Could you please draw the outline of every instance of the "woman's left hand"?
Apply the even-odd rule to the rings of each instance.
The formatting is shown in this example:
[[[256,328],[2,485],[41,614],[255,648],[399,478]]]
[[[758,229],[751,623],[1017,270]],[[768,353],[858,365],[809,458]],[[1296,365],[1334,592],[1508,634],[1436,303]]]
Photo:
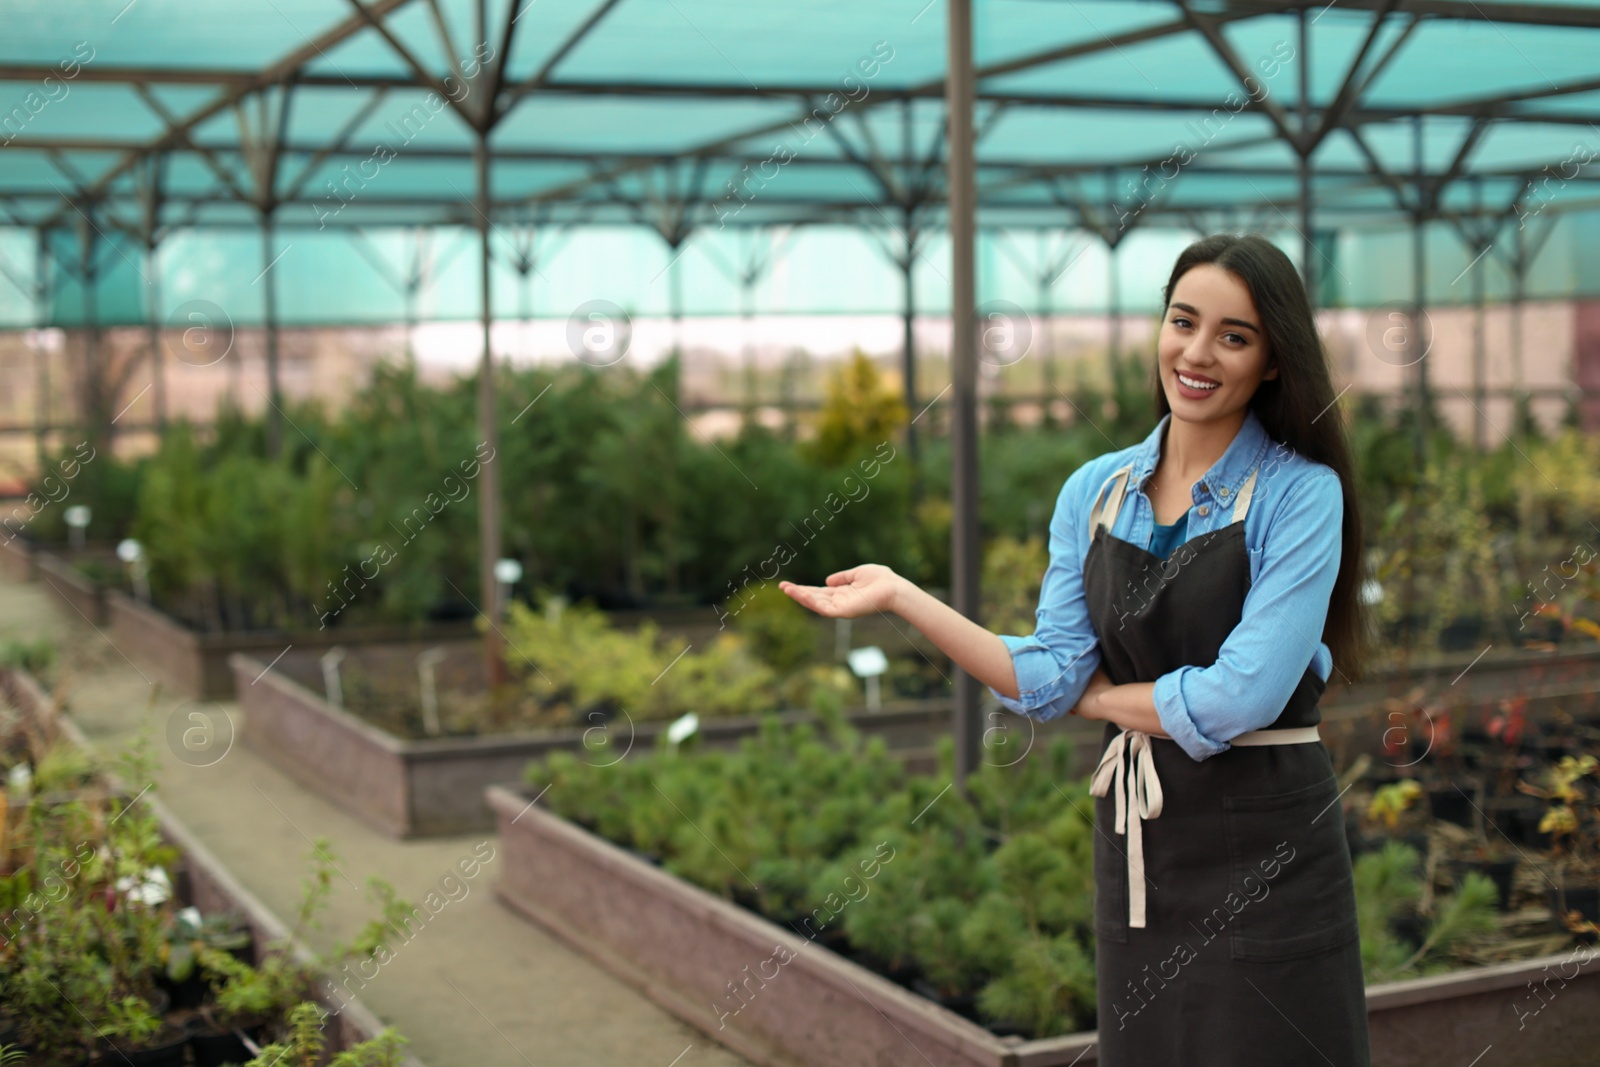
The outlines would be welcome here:
[[[1098,708],[1100,695],[1115,686],[1101,667],[1097,667],[1090,679],[1083,693],[1070,713],[1085,719],[1095,720],[1104,719]]]

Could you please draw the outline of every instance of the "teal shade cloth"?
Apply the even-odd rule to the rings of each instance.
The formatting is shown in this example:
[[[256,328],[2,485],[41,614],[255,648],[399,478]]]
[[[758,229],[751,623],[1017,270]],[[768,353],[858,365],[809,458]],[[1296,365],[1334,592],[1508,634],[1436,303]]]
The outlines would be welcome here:
[[[951,295],[944,170],[946,7],[822,0],[780,5],[731,0],[535,3],[530,0],[277,0],[264,4],[199,0],[6,0],[0,43],[0,328],[144,325],[150,316],[173,332],[258,327],[271,309],[284,327],[477,320],[483,299],[475,153],[488,116],[489,294],[496,318],[590,324],[598,301],[612,320],[683,316],[898,315],[909,302],[921,315],[948,315]],[[1034,335],[1055,315],[1159,315],[1164,281],[1195,229],[1265,228],[1293,262],[1314,261],[1319,308],[1371,308],[1373,324],[1390,323],[1388,301],[1419,286],[1425,306],[1470,306],[1479,283],[1488,302],[1600,298],[1600,205],[1593,180],[1600,0],[1476,4],[1324,5],[1302,22],[1297,4],[1200,0],[1194,18],[1175,17],[1169,0],[978,1],[973,4],[978,302],[1034,317]],[[1461,237],[1459,220],[1510,221],[1531,240],[1525,277],[1507,270],[1509,235],[1487,256]],[[1413,206],[1373,175],[1423,172],[1429,179],[1422,277],[1413,279]],[[879,245],[886,218],[920,203],[913,269]],[[1317,148],[1306,181],[1315,227],[1292,210],[1305,138]],[[1098,205],[1100,224],[1076,221],[1061,205]],[[1279,110],[1318,119],[1304,131]]]
[[[1163,559],[1168,558],[1174,548],[1186,541],[1187,518],[1190,513],[1186,511],[1176,522],[1167,525],[1153,524],[1153,531],[1149,551]]]

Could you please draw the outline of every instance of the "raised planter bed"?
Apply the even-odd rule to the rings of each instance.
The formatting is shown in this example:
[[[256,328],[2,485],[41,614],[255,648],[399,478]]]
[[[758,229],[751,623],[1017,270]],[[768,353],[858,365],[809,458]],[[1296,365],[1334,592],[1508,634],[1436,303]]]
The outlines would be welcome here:
[[[510,788],[490,787],[487,800],[497,814],[504,864],[496,891],[500,898],[690,1023],[755,1062],[790,1067],[864,1062],[884,1067],[1040,1067],[1097,1062],[1094,1031],[1033,1041],[993,1036],[988,1030],[789,930],[677,878],[546,810]],[[1374,1067],[1429,1067],[1442,1063],[1472,1063],[1491,1045],[1517,1062],[1549,1067],[1590,1066],[1600,1033],[1600,948],[1579,945],[1579,950],[1522,962],[1370,987],[1367,995]],[[751,983],[737,1015],[719,1011],[733,982],[744,982],[766,960],[782,961],[775,977]],[[1528,993],[1534,986],[1546,990],[1542,1000]]]
[[[476,632],[471,622],[350,627],[288,632],[201,633],[156,608],[118,590],[104,591],[104,618],[112,642],[142,668],[157,675],[180,695],[195,699],[224,700],[234,696],[234,682],[228,660],[236,652],[258,654],[266,663],[288,648],[321,649],[404,642],[438,643],[473,638]],[[716,615],[709,612],[678,612],[672,618],[673,633],[712,635],[717,632]],[[645,613],[628,612],[615,617],[620,626],[636,625],[646,617]]]
[[[484,789],[491,784],[520,779],[527,763],[555,751],[593,751],[594,735],[585,727],[531,733],[417,740],[400,738],[334,705],[283,670],[271,669],[254,657],[236,653],[231,660],[244,719],[243,741],[297,780],[387,834],[400,838],[490,828],[494,817],[484,800]],[[876,712],[859,711],[848,717],[862,731],[884,736],[889,746],[921,755],[919,747],[937,730],[949,729],[949,700],[895,702]],[[701,720],[700,732],[703,744],[730,747],[759,730],[759,717]],[[631,727],[631,744],[644,750],[653,746],[669,724],[645,721]],[[629,736],[611,736],[619,758],[630,741]],[[786,721],[811,720],[810,712],[783,712]]]
[[[198,837],[156,796],[147,794],[142,802],[150,804],[159,819],[162,836],[181,851],[181,857],[173,872],[174,889],[179,899],[200,909],[203,914],[228,913],[239,915],[251,931],[256,947],[282,943],[302,961],[314,962],[314,956],[303,943],[288,943],[290,931],[284,922],[234,878]],[[340,992],[324,978],[317,1000],[330,1014],[325,1031],[328,1052],[333,1054],[377,1036],[385,1026],[359,999]],[[36,722],[52,715],[62,735],[83,749],[93,747],[72,719],[58,711],[49,692],[24,670],[0,668],[0,696]],[[421,1061],[409,1054],[402,1055],[405,1067],[426,1067]]]
[[[234,696],[234,680],[228,660],[236,652],[264,653],[267,661],[292,646],[318,648],[402,640],[412,638],[437,641],[469,637],[474,631],[469,623],[421,626],[371,627],[302,632],[200,633],[145,603],[114,589],[104,595],[111,639],[122,653],[152,672],[181,695],[196,699],[227,700]]]
[[[315,654],[296,649],[268,670],[269,657],[235,654],[231,660],[238,701],[244,714],[244,740],[285,772],[388,835],[402,838],[488,828],[493,820],[481,797],[485,786],[519,779],[526,764],[553,751],[593,750],[596,731],[584,728],[420,740],[404,738],[329,703],[322,694]],[[879,711],[853,710],[846,717],[867,736],[880,736],[913,772],[930,772],[936,765],[934,741],[950,732],[952,702],[947,698],[886,702]],[[1017,754],[1064,735],[1074,742],[1074,774],[1088,774],[1097,758],[1102,726],[1067,716],[1040,724],[1001,710],[985,726],[1005,728]],[[1381,711],[1368,704],[1333,702],[1324,708],[1324,738],[1343,762],[1362,752],[1379,757],[1388,725]],[[1556,708],[1600,704],[1600,676],[1591,680],[1565,684],[1528,702],[1529,722],[1542,721]],[[702,719],[702,744],[730,748],[759,729],[760,717]],[[618,723],[610,727],[605,739],[620,755],[629,743],[648,750],[667,727],[666,722]],[[402,647],[368,647],[353,653],[350,663],[371,655],[389,670],[408,671],[421,642]],[[808,711],[783,712],[786,721],[812,720]],[[1523,677],[1518,667],[1501,667],[1496,669]],[[1579,667],[1592,661],[1578,656]],[[1600,658],[1591,662],[1600,674]]]

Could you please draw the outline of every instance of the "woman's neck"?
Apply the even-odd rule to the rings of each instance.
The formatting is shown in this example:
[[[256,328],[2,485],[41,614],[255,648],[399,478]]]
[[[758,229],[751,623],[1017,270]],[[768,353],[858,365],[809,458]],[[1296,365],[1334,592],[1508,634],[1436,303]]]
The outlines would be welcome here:
[[[1189,486],[1201,478],[1223,455],[1245,421],[1247,411],[1242,407],[1236,416],[1224,419],[1195,422],[1171,417],[1165,430],[1158,464],[1170,480],[1174,478]]]

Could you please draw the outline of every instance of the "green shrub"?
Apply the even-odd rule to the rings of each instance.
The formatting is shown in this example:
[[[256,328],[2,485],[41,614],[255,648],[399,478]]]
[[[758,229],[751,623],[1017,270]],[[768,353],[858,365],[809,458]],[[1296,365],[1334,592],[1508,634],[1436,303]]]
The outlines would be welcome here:
[[[1457,891],[1439,897],[1422,917],[1428,924],[1421,944],[1415,947],[1399,938],[1393,927],[1395,919],[1416,913],[1424,893],[1416,850],[1398,841],[1389,840],[1381,851],[1366,853],[1355,859],[1354,871],[1361,952],[1365,977],[1368,984],[1415,975],[1439,973],[1453,968],[1450,952],[1495,929],[1498,891],[1491,879],[1474,871],[1466,875]]]
[[[604,614],[590,604],[571,605],[559,597],[547,597],[538,612],[519,603],[511,605],[506,631],[510,645],[520,653],[512,663],[530,694],[544,706],[567,706],[571,723],[593,722],[593,712],[608,717],[623,712],[635,722],[673,717],[691,711],[708,716],[750,714],[776,707],[777,697],[773,673],[751,655],[742,637],[731,632],[719,634],[706,649],[673,649],[661,643],[659,626],[648,619],[632,632],[613,626]]]
[[[732,620],[733,629],[748,638],[755,654],[778,674],[783,675],[796,671],[813,658],[817,651],[819,632],[814,615],[802,607],[773,583],[764,583],[751,590],[746,601],[738,606]]]

